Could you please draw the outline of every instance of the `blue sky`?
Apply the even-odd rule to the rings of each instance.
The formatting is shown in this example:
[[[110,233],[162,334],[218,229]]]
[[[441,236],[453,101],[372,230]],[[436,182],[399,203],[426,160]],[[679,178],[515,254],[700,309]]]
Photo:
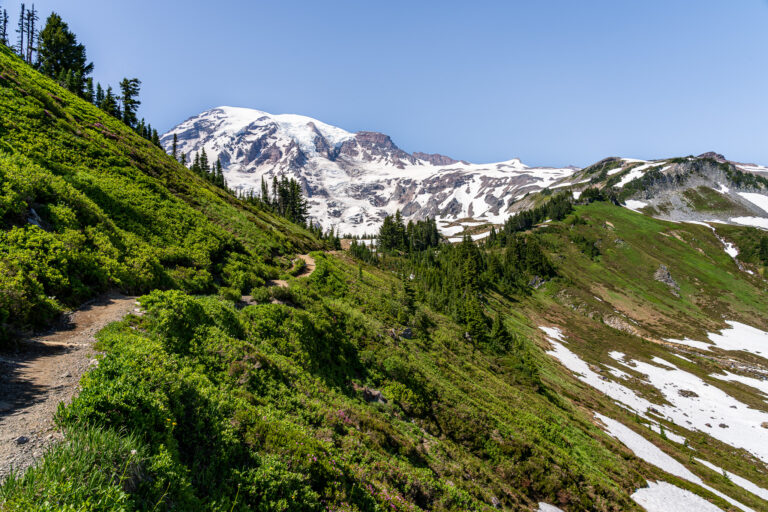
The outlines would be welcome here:
[[[352,131],[371,130],[387,133],[405,150],[435,152],[480,163],[519,157],[531,165],[585,165],[609,155],[650,158],[718,151],[734,160],[768,163],[768,4],[765,0],[624,0],[434,1],[179,1],[46,0],[34,2],[44,16],[56,9],[84,43],[95,66],[95,79],[115,85],[124,75],[143,80],[141,114],[162,131],[205,109],[220,105],[253,107],[275,113],[300,113]],[[18,2],[0,1],[16,17]]]

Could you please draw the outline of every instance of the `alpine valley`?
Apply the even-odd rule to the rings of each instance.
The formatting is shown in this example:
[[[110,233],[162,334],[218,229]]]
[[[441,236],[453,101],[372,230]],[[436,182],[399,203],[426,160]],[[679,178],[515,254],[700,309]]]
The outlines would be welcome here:
[[[40,52],[65,57],[80,54],[64,71],[0,43],[0,510],[12,512],[169,511],[261,512],[508,511],[767,511],[768,493],[768,168],[731,161],[716,153],[645,160],[610,157],[584,168],[534,168],[515,160],[477,165],[435,154],[406,153],[380,132],[351,133],[305,117],[221,106],[185,121],[161,137],[136,116],[138,79],[121,81],[121,98],[83,78],[90,74],[83,50],[60,17],[51,15],[39,37]],[[341,234],[375,236],[373,242]]]

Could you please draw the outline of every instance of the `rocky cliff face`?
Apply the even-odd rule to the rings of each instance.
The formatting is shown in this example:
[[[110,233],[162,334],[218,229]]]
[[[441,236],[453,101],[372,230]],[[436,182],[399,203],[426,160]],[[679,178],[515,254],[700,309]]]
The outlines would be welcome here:
[[[229,187],[241,190],[259,190],[262,176],[269,182],[274,175],[294,177],[302,184],[309,200],[311,218],[326,228],[333,226],[341,232],[359,234],[376,232],[383,217],[400,209],[406,219],[437,217],[446,234],[454,234],[460,230],[454,221],[470,218],[475,221],[503,222],[513,210],[512,203],[526,194],[564,183],[578,168],[531,168],[516,159],[493,164],[473,164],[437,154],[408,153],[399,148],[387,134],[366,131],[352,133],[307,117],[294,115],[274,115],[255,110],[227,107],[220,107],[190,118],[164,135],[161,140],[166,149],[170,149],[174,133],[178,137],[179,151],[189,159],[204,148],[212,162],[220,157]]]

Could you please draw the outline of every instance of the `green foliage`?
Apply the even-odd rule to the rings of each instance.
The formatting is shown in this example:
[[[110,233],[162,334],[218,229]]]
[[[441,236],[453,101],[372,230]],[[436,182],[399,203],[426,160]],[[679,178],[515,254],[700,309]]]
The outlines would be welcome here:
[[[85,91],[85,79],[93,70],[93,64],[87,62],[85,47],[77,42],[76,36],[70,31],[67,23],[56,13],[52,13],[48,18],[45,26],[39,35],[38,51],[40,64],[39,68],[42,73],[50,77],[61,81],[61,77],[71,77],[63,79],[68,89],[74,93],[82,97]]]
[[[0,46],[0,282],[0,329],[5,337],[13,332],[46,325],[60,312],[113,287],[128,293],[143,293],[156,288],[179,288],[194,293],[214,293],[218,282],[245,292],[263,283],[273,256],[321,245],[315,237],[298,226],[239,201],[230,194],[195,175],[119,121],[64,90],[23,63],[6,48]]]

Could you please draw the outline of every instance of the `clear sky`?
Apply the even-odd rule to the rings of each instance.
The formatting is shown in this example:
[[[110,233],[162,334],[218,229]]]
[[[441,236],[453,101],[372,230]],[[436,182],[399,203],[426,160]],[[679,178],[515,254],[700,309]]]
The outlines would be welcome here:
[[[70,24],[95,64],[95,79],[115,85],[125,75],[143,80],[141,114],[162,132],[202,110],[221,105],[252,107],[274,113],[300,113],[349,130],[369,130],[385,132],[406,151],[437,152],[478,163],[519,157],[531,165],[586,165],[609,155],[652,158],[717,151],[734,160],[768,164],[768,0],[616,0],[440,1],[360,0],[338,1],[66,0],[39,0],[34,3],[44,16],[54,9]],[[15,19],[19,2],[0,0]]]

